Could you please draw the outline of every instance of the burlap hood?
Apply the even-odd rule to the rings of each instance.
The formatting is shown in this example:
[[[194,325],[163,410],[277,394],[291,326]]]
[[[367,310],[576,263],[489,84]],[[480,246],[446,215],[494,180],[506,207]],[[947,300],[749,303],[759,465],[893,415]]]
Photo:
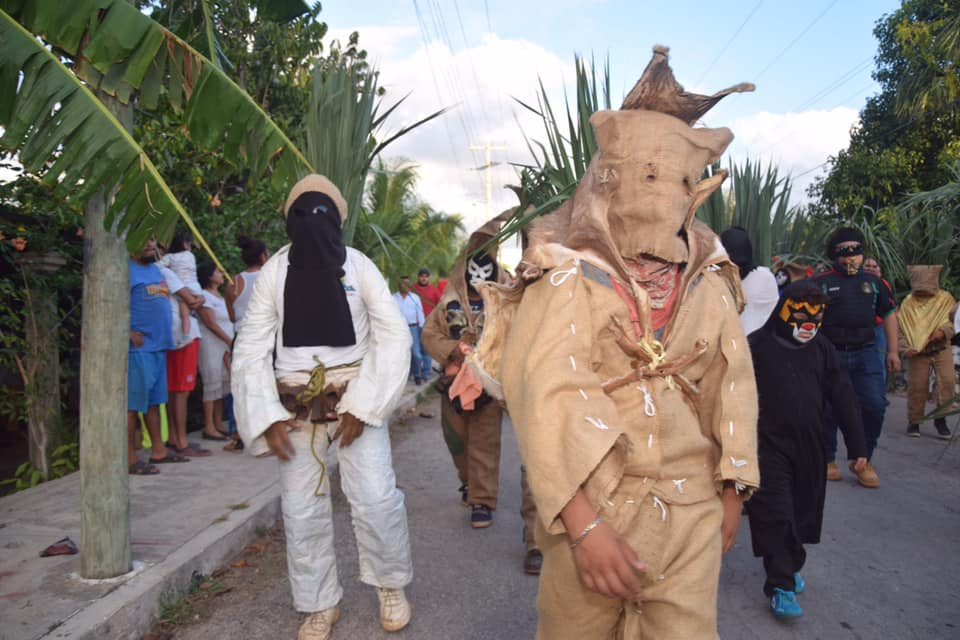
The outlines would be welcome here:
[[[941,265],[908,265],[907,268],[910,279],[911,292],[920,293],[934,294],[939,288],[939,279],[943,266]]]

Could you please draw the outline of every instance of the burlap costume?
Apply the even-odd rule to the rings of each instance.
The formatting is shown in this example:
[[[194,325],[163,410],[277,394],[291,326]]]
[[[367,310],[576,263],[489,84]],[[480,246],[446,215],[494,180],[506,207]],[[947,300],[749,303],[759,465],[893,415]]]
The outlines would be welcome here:
[[[496,509],[498,493],[501,435],[502,408],[499,402],[487,396],[479,399],[474,410],[457,410],[447,393],[441,393],[441,423],[445,442],[450,452],[460,481],[468,486],[467,502]],[[462,362],[463,356],[457,345],[462,341],[475,345],[483,331],[485,313],[474,313],[471,309],[466,280],[466,260],[498,232],[502,223],[509,215],[508,211],[488,222],[471,235],[463,252],[451,272],[448,286],[440,300],[426,320],[422,333],[422,341],[431,357],[443,366],[453,361]],[[522,486],[522,514],[525,525],[525,543],[528,551],[536,547],[533,535],[536,510],[524,475]],[[498,280],[501,284],[507,281],[508,275],[500,268]],[[485,250],[496,260],[496,245]],[[461,313],[450,310],[451,302],[455,302]],[[440,383],[450,383],[442,378]]]
[[[729,130],[690,127],[716,99],[702,97],[699,107],[683,110],[686,95],[673,79],[661,47],[629,98],[665,89],[677,93],[681,108],[666,100],[647,100],[638,106],[669,109],[672,115],[648,110],[600,112],[591,117],[599,148],[569,204],[540,220],[530,235],[534,245],[525,253],[524,275],[543,276],[526,287],[506,338],[500,379],[539,512],[537,536],[545,557],[538,599],[538,638],[716,638],[716,599],[721,553],[721,491],[725,481],[748,493],[759,484],[756,444],[757,398],[750,356],[738,314],[743,302],[735,268],[714,233],[692,218],[697,207],[721,182],[725,174],[697,183],[703,167],[719,156],[733,137]],[[581,488],[601,518],[612,525],[646,564],[642,609],[582,588],[569,545],[579,532],[566,532],[559,513]],[[632,281],[623,259],[640,254],[680,264],[682,273],[667,323],[655,333],[647,293]]]
[[[942,265],[909,265],[908,270],[910,275],[911,291],[901,304],[898,315],[900,349],[917,352],[906,359],[908,370],[907,414],[909,424],[917,424],[925,413],[925,406],[927,401],[930,370],[933,369],[937,385],[937,395],[936,402],[938,406],[950,400],[954,395],[956,376],[949,347],[954,331],[950,316],[957,303],[950,293],[939,288],[939,277]],[[945,338],[935,341],[930,338],[940,328]]]

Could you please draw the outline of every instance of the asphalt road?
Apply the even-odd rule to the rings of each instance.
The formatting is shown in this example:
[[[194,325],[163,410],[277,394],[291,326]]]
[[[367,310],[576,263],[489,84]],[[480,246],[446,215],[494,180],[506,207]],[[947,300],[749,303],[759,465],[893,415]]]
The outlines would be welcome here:
[[[725,558],[720,580],[719,631],[724,640],[783,639],[960,639],[960,442],[935,440],[928,423],[920,440],[903,436],[905,405],[903,396],[892,396],[885,431],[874,462],[883,484],[877,491],[858,487],[849,472],[843,482],[829,483],[822,544],[808,548],[807,591],[800,597],[806,616],[786,624],[772,618],[762,591],[763,574],[760,561],[751,556],[748,525],[744,517],[736,546]],[[494,526],[481,531],[469,528],[468,511],[460,505],[455,472],[444,446],[437,418],[412,417],[392,427],[395,465],[400,486],[405,491],[412,538],[415,577],[407,592],[415,613],[410,627],[392,635],[379,628],[374,590],[360,583],[347,503],[335,487],[335,522],[340,575],[345,591],[333,639],[416,639],[509,640],[533,637],[536,624],[535,600],[538,579],[522,573],[523,548],[519,512],[519,460],[510,423],[505,422],[501,477],[501,495]],[[193,623],[175,627],[173,637],[186,640],[236,640],[242,638],[295,638],[301,617],[292,608],[283,560],[282,536],[275,535],[266,552],[251,553],[224,577],[231,591],[208,601],[208,610]],[[439,416],[437,400],[423,407]]]

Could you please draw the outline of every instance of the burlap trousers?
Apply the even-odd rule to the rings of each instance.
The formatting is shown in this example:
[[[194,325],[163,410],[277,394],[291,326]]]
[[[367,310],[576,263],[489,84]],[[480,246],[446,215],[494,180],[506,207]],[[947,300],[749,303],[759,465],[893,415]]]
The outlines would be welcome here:
[[[691,505],[667,505],[649,495],[633,503],[623,485],[612,498],[614,505],[600,514],[621,533],[645,564],[643,601],[638,604],[602,596],[581,587],[567,535],[548,536],[538,520],[538,538],[544,557],[537,602],[539,617],[536,639],[541,640],[714,640],[718,638],[716,618],[718,581],[721,561],[721,535],[722,508],[719,497]]]
[[[468,484],[468,503],[483,505],[495,510],[497,505],[501,444],[501,430],[502,410],[496,402],[490,402],[479,409],[458,414],[449,398],[445,394],[441,396],[441,422],[445,441],[453,459],[460,481]]]
[[[938,406],[953,398],[956,379],[950,349],[943,349],[930,356],[920,355],[907,358],[907,371],[908,390],[907,394],[908,420],[909,424],[917,424],[925,413],[925,406],[928,398],[929,376],[931,368],[934,372],[937,385],[937,392],[936,405]]]

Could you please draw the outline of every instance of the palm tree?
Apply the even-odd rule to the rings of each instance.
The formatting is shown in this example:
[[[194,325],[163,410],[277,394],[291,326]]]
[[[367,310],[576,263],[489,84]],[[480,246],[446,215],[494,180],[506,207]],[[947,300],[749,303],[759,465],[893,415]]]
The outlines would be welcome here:
[[[373,260],[392,284],[401,275],[413,275],[420,267],[426,267],[435,273],[448,273],[456,258],[464,230],[460,216],[436,212],[417,198],[415,192],[417,175],[415,165],[405,161],[389,166],[379,159],[367,189],[366,206],[362,209],[354,239],[354,246]]]
[[[920,116],[926,113],[955,108],[960,98],[960,14],[956,13],[956,8],[950,9],[948,3],[941,6],[944,16],[932,20],[902,23],[896,30],[896,37],[903,49],[912,51],[906,59],[906,67],[900,76],[896,96],[898,113],[903,116]]]

